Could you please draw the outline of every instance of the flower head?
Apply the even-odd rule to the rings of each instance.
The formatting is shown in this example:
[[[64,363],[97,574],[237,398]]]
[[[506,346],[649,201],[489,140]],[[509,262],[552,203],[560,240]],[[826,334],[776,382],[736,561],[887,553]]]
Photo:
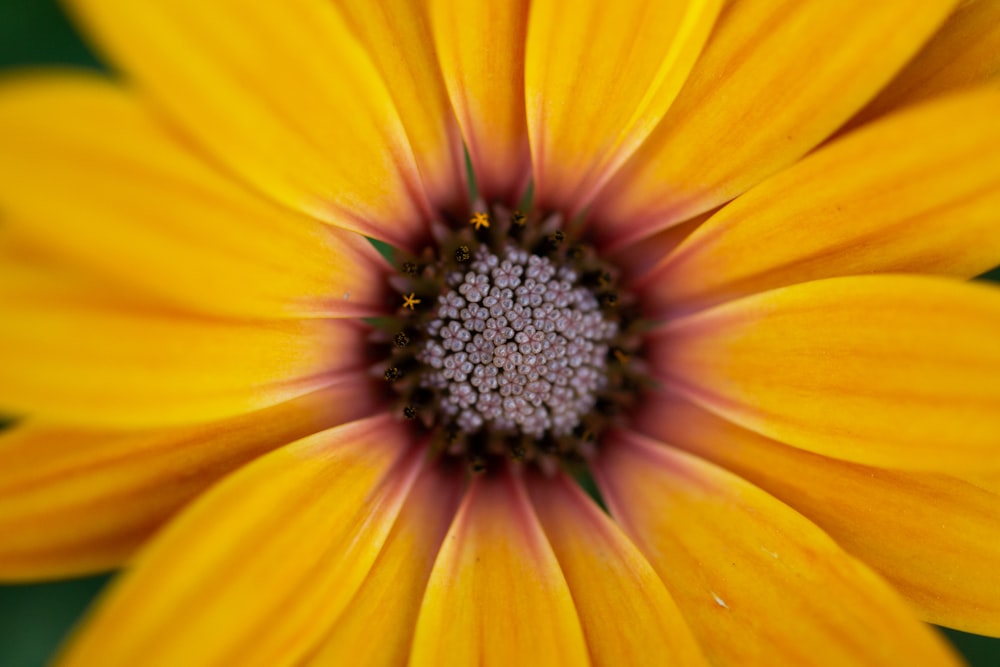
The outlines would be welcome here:
[[[75,73],[30,74],[0,86],[0,255],[0,403],[20,421],[0,438],[0,576],[29,580],[128,567],[64,652],[64,665],[373,664],[952,664],[955,659],[921,620],[988,634],[1000,634],[997,495],[1000,464],[1000,292],[964,281],[1000,263],[1000,23],[995,2],[806,0],[520,2],[300,0],[286,3],[73,0],[80,22],[124,73],[119,80]],[[590,478],[604,507],[580,488]]]

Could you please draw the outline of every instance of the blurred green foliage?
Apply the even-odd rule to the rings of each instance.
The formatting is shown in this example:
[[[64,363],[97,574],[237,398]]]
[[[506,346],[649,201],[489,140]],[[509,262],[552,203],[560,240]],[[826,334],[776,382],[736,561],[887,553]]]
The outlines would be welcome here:
[[[0,665],[7,667],[39,667],[48,661],[66,634],[81,616],[88,605],[109,580],[108,575],[59,582],[0,586]],[[18,67],[63,64],[99,69],[107,69],[85,44],[54,0],[0,0],[0,69],[7,70]],[[974,667],[995,667],[1000,664],[1000,640],[962,633],[948,630],[946,634]],[[1000,282],[1000,268],[986,274],[980,278]]]
[[[81,615],[94,597],[108,581],[107,575],[52,583],[0,586],[0,665],[7,667],[39,667],[47,662],[66,633]]]
[[[102,69],[101,63],[84,43],[54,0],[0,0],[0,67],[7,68],[19,66],[54,64],[67,64]]]

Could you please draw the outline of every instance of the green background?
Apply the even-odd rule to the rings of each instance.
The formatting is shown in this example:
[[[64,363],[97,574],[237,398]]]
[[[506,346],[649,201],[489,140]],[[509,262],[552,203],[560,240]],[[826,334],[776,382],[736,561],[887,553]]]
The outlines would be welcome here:
[[[0,667],[36,667],[44,664],[65,635],[110,578],[105,575],[55,583],[0,586]],[[53,0],[0,0],[0,69],[51,64],[69,64],[100,69],[106,69],[85,45]],[[946,634],[974,667],[997,667],[1000,663],[1000,640],[976,636],[948,630]],[[1000,270],[994,270],[982,278],[1000,281]],[[124,2],[141,2],[145,0],[120,0]]]

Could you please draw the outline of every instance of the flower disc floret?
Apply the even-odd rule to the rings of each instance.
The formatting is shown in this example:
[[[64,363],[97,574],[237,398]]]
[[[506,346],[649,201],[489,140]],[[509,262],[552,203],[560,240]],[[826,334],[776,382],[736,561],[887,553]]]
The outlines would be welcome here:
[[[429,337],[416,359],[428,367],[421,380],[421,387],[440,391],[440,411],[467,434],[487,427],[495,431],[518,433],[534,437],[569,435],[595,403],[600,392],[607,387],[607,360],[610,343],[618,333],[618,323],[604,319],[597,297],[579,282],[579,276],[569,267],[558,267],[550,260],[509,244],[497,255],[484,245],[477,249],[466,272],[452,272],[445,279],[450,290],[440,296],[427,330]]]

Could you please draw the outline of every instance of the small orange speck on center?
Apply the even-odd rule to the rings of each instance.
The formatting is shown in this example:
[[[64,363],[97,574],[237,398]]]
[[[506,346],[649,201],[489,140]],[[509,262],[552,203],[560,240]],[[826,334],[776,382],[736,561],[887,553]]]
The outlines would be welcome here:
[[[485,228],[489,228],[490,224],[488,213],[483,212],[475,212],[469,221],[477,231]]]
[[[403,296],[404,301],[403,306],[404,308],[408,308],[411,310],[415,310],[415,306],[421,303],[421,299],[417,298],[414,292],[410,292],[412,293]]]

